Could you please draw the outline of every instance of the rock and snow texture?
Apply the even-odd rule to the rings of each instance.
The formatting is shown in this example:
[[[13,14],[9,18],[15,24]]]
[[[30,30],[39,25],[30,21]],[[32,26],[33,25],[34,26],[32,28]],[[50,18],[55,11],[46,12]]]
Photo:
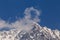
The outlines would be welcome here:
[[[10,23],[6,23],[6,21],[2,20],[0,20],[0,28],[9,27],[10,28],[15,28],[13,29],[8,30],[10,31],[6,31],[4,30],[5,31],[0,31],[0,40],[60,40],[60,31],[58,30],[52,30],[46,27],[42,27],[37,23],[40,22],[39,15],[40,17],[40,11],[32,7],[28,8],[27,8],[24,13],[25,14],[24,18],[18,20],[13,23],[9,24]],[[34,11],[32,12],[36,15],[35,16],[31,15],[31,11]]]
[[[28,31],[24,30],[21,30],[21,31],[18,29],[14,30],[16,29],[13,30],[0,32],[0,40],[60,40],[60,31],[56,30],[52,30],[46,27],[42,27],[37,24],[34,24],[32,29]]]

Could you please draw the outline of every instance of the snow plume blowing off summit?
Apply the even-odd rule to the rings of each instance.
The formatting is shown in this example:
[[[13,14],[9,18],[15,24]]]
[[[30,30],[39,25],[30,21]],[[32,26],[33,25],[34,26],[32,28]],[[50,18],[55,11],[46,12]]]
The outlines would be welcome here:
[[[9,23],[1,19],[0,20],[0,28],[2,28],[6,27],[18,29],[23,30],[23,29],[26,30],[30,30],[31,29],[33,24],[36,23],[40,22],[39,15],[40,17],[40,11],[34,8],[35,7],[29,7],[31,8],[26,8],[24,14],[25,14],[23,18],[18,20],[14,22],[9,24]],[[32,14],[36,14],[34,16]],[[34,13],[32,13],[32,12],[33,12]],[[33,16],[33,17],[32,18],[32,16]]]
[[[36,8],[35,10],[32,6],[31,8],[26,8],[24,14],[25,14],[24,18],[21,19],[16,21],[15,23],[12,23],[12,27],[23,30],[30,30],[31,29],[33,24],[39,22],[40,21],[39,17],[40,13]],[[35,12],[33,13],[36,14],[34,18],[32,18],[31,13],[31,12]]]
[[[40,16],[40,12],[37,9],[35,9],[32,7],[31,8],[27,8],[25,9],[25,12],[24,12],[25,16],[24,16],[25,17],[15,22],[15,23],[12,23],[13,27],[16,27],[20,29],[25,29],[25,30],[28,30],[32,28],[32,26],[34,23],[37,23],[40,22],[39,16]],[[31,12],[34,12],[33,14],[35,14],[34,18],[32,18],[32,15]],[[18,26],[18,27],[17,27]]]
[[[14,29],[10,29],[9,31],[2,30],[4,31],[0,31],[0,40],[60,40],[60,31],[58,30],[52,30],[46,27],[42,27],[38,24],[40,21],[39,17],[41,13],[41,12],[33,7],[29,7],[31,8],[26,8],[24,12],[24,17],[23,18],[18,20],[14,22],[9,24],[9,23],[1,19],[0,22],[0,28],[6,28],[4,27],[12,28]]]

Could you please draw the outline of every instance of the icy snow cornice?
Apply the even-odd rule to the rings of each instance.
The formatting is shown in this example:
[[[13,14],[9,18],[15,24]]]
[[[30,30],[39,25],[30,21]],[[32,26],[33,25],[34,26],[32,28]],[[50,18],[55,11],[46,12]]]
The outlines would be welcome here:
[[[32,29],[28,31],[25,30],[13,29],[9,31],[0,31],[0,40],[60,40],[60,31],[58,30],[52,30],[46,27],[41,27],[40,25],[36,24],[34,24]]]

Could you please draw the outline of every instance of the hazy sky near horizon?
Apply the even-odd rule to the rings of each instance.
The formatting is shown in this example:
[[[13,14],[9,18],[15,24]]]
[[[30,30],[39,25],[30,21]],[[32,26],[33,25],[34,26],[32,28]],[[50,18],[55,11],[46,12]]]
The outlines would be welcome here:
[[[8,21],[12,22],[16,21],[16,16],[17,18],[21,18],[25,15],[23,13],[25,9],[29,7],[33,7],[39,10],[41,10],[40,20],[41,19],[40,25],[43,26],[47,26],[48,28],[55,29],[59,29],[60,31],[60,0],[0,0],[0,18],[6,21],[10,20]]]

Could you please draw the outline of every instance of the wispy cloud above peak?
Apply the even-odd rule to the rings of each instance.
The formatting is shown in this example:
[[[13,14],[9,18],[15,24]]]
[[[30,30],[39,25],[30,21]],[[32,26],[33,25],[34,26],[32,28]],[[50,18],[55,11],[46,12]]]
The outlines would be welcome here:
[[[5,21],[1,19],[0,20],[0,28],[2,28],[8,26],[8,23]]]
[[[7,27],[19,29],[23,30],[22,29],[28,30],[32,28],[32,24],[33,26],[35,22],[36,23],[40,22],[39,15],[40,17],[40,11],[34,8],[35,7],[29,7],[31,8],[26,8],[24,12],[25,15],[23,16],[25,17],[14,22],[9,24],[9,23],[3,20],[0,20],[0,28]],[[31,14],[37,14],[33,17],[35,18],[32,18],[33,15]],[[34,13],[31,13],[32,10]]]
[[[40,21],[39,17],[40,15],[40,11],[34,8],[35,7],[29,7],[31,8],[26,8],[24,14],[25,12],[25,19],[34,20],[32,21],[39,22]],[[32,16],[34,15],[31,15],[31,14],[32,10],[34,13],[32,13],[32,14],[36,14],[33,19]]]

